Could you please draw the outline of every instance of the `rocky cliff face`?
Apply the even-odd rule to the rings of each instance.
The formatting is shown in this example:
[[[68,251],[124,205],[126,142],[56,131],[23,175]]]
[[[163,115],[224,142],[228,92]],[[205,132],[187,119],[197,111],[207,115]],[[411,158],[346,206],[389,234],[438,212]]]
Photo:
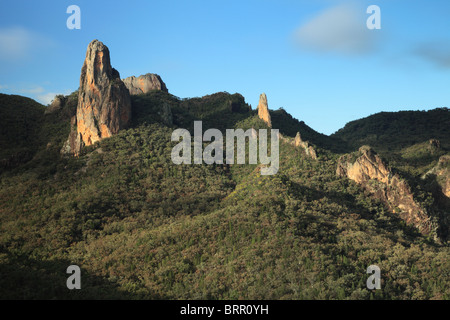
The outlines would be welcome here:
[[[269,112],[268,106],[267,97],[265,93],[262,93],[260,96],[259,105],[258,103],[257,109],[259,118],[266,122],[269,127],[272,127],[271,122],[271,118]]]
[[[386,164],[370,147],[365,146],[360,148],[357,154],[344,155],[339,159],[336,172],[338,176],[346,177],[356,182],[375,197],[383,201],[392,212],[397,214],[409,224],[415,226],[422,234],[429,234],[435,229],[430,218],[425,211],[414,198],[408,183],[397,174],[393,174]]]
[[[129,91],[131,95],[144,94],[150,91],[156,90],[160,90],[165,92],[169,92],[165,84],[159,75],[155,74],[148,73],[137,77],[133,76],[126,78],[122,80],[125,85]]]
[[[80,84],[78,99],[77,112],[75,117],[72,121],[72,130],[66,143],[61,151],[65,153],[79,154],[82,147],[91,145],[100,140],[111,136],[115,134],[121,129],[128,126],[131,116],[131,101],[129,92],[120,78],[119,72],[111,67],[109,49],[100,41],[94,40],[88,46],[85,60],[81,71]]]

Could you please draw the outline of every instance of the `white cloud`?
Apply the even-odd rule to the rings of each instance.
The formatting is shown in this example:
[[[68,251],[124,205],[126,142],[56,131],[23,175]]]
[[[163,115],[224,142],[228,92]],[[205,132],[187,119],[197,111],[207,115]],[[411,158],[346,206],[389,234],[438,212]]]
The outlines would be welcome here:
[[[296,44],[305,49],[322,52],[335,52],[347,54],[363,54],[374,50],[376,46],[377,35],[377,31],[367,29],[366,22],[368,16],[365,9],[349,4],[343,4],[331,8],[324,11],[297,29],[294,35],[294,40]]]
[[[26,96],[35,100],[42,104],[47,105],[51,103],[56,96],[61,94],[65,95],[69,95],[72,91],[70,90],[66,90],[58,92],[51,91],[43,86],[39,85],[25,84],[21,84],[20,86],[12,84],[14,85],[0,85],[0,89],[5,89],[5,93],[12,94],[16,94]],[[51,90],[55,90],[54,88]]]
[[[68,95],[73,91],[69,90],[65,90],[64,92],[43,92],[42,94],[38,94],[34,96],[34,100],[35,99],[42,104],[47,105],[51,103],[56,96],[61,94],[64,95]]]
[[[26,29],[22,27],[11,27],[7,28],[0,28],[0,60],[7,61],[19,61],[32,55],[36,49],[44,48],[52,45],[54,43],[43,35],[37,33]]]
[[[38,95],[37,94],[36,99],[42,104],[46,105],[50,104],[58,93],[49,92],[44,94]]]
[[[14,59],[19,58],[25,54],[29,48],[30,43],[32,38],[28,32],[24,29],[20,28],[11,28],[9,29],[0,29],[0,58],[7,59]]]
[[[46,90],[43,87],[39,86],[34,86],[27,88],[23,88],[17,91],[20,93],[25,94],[41,94]]]
[[[444,41],[439,41],[423,43],[418,44],[414,49],[413,53],[431,62],[436,66],[440,68],[446,69],[450,69],[450,41]]]

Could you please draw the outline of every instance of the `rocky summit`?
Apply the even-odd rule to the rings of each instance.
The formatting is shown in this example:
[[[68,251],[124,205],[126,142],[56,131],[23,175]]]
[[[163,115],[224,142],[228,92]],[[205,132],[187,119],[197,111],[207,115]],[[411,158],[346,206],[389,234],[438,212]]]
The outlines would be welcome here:
[[[130,95],[128,90],[120,78],[119,72],[111,67],[109,49],[100,41],[94,40],[88,46],[84,63],[81,71],[80,84],[77,109],[75,118],[71,120],[72,128],[68,139],[62,149],[62,153],[71,153],[77,155],[83,146],[89,146],[102,139],[116,134],[119,130],[128,126],[131,116],[131,102]]]
[[[150,73],[137,77],[133,76],[126,78],[122,80],[129,91],[131,95],[144,94],[154,90],[160,90],[165,92],[169,92],[165,84],[159,75]]]
[[[267,97],[265,93],[262,93],[260,96],[259,105],[258,103],[257,109],[259,118],[263,120],[269,127],[272,127],[271,118],[268,107]]]

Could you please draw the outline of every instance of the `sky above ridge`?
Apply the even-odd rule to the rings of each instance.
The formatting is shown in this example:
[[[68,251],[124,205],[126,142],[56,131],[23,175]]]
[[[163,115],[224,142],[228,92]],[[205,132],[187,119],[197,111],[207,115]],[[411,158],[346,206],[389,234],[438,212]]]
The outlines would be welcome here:
[[[160,75],[171,93],[179,97],[198,97],[221,91],[241,93],[252,107],[256,108],[261,92],[267,93],[269,109],[277,109],[281,107],[319,132],[330,134],[343,127],[347,122],[382,111],[425,110],[441,107],[450,107],[450,2],[441,0],[378,0],[364,1],[314,0],[234,0],[102,1],[49,0],[45,1],[14,0],[0,2],[0,93],[27,95],[46,105],[57,94],[68,94],[78,88],[80,74],[87,46],[95,38],[110,48],[112,66],[119,71],[122,78],[149,73],[156,73]],[[371,15],[366,12],[369,5],[377,5],[381,11],[381,30],[369,30],[365,22]],[[66,11],[70,5],[78,5],[81,11],[81,29],[68,30],[66,22],[70,15]]]

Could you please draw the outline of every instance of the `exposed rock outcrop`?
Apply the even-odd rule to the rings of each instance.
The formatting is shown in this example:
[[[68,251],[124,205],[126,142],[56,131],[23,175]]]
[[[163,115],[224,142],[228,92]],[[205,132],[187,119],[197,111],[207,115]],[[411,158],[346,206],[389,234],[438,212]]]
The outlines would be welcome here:
[[[50,104],[45,111],[44,114],[49,114],[57,111],[61,109],[63,109],[62,108],[66,102],[66,97],[65,97],[62,95],[57,95]]]
[[[265,93],[262,93],[260,96],[259,105],[258,103],[257,109],[259,118],[263,120],[269,127],[272,127],[270,114],[269,111],[268,106],[267,97]]]
[[[392,212],[397,214],[409,224],[415,226],[423,234],[430,234],[435,228],[426,212],[414,198],[411,190],[407,182],[398,175],[393,173],[386,164],[370,147],[362,146],[357,154],[351,154],[342,156],[339,160],[336,172],[338,176],[346,177],[356,182],[375,197],[383,201]]]
[[[94,40],[88,46],[85,60],[81,72],[76,118],[71,121],[73,131],[70,134],[68,140],[61,151],[63,153],[70,153],[78,155],[83,146],[89,146],[104,138],[110,137],[118,132],[119,130],[128,126],[131,116],[131,101],[129,92],[120,78],[119,72],[111,67],[109,49],[100,41]]]
[[[78,102],[78,92],[74,92],[69,95],[56,95],[52,102],[47,108],[44,113],[46,115],[54,114],[58,114],[59,118],[64,121],[69,120],[75,115],[76,115],[76,111]]]
[[[137,77],[133,76],[126,78],[122,80],[125,85],[129,91],[131,96],[132,95],[144,94],[154,90],[160,90],[165,92],[169,92],[165,84],[159,75],[150,73]]]
[[[435,139],[430,139],[429,142],[431,150],[432,153],[441,149],[441,145],[439,140]]]
[[[318,160],[316,151],[312,145],[310,145],[308,141],[304,141],[302,140],[299,132],[297,132],[296,138],[286,137],[280,133],[279,134],[279,139],[285,143],[293,145],[294,147],[303,149],[307,157],[308,157],[314,160]]]
[[[426,174],[423,178],[426,178],[427,175],[433,174],[436,176],[436,180],[441,188],[442,189],[442,193],[448,198],[450,198],[450,155],[445,155],[440,157],[437,165],[428,172]]]
[[[300,147],[304,149],[306,154],[306,155],[315,160],[317,160],[317,154],[314,148],[311,145],[310,146],[308,141],[303,141],[299,132],[298,131],[294,140],[294,144],[296,147]]]

